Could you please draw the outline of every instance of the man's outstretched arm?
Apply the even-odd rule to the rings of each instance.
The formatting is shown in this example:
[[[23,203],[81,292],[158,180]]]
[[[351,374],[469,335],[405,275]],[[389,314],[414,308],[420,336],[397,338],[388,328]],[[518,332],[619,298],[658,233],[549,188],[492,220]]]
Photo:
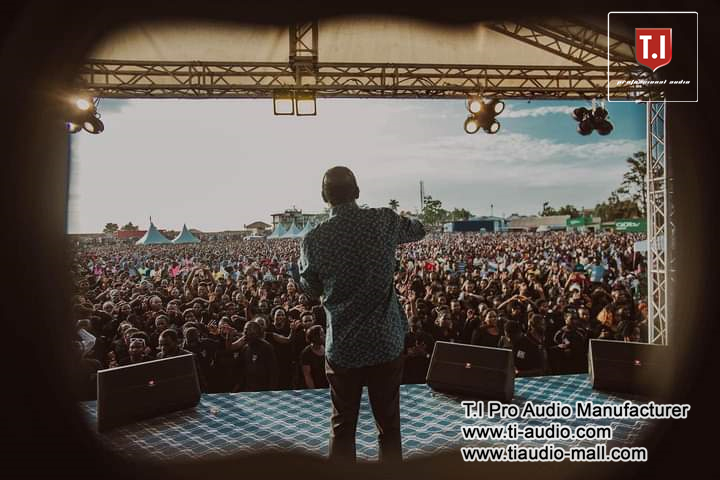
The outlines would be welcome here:
[[[424,225],[419,220],[413,219],[398,215],[399,226],[398,243],[406,243],[418,241],[424,238],[426,231]]]

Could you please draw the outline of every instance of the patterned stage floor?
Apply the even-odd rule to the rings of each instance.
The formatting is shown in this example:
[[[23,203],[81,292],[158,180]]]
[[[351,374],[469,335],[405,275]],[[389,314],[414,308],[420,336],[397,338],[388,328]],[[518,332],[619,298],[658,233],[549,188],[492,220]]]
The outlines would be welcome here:
[[[183,459],[252,452],[268,448],[289,449],[327,456],[330,403],[328,390],[299,390],[295,391],[253,392],[230,394],[205,394],[195,409],[182,411],[115,429],[97,436],[106,447],[129,458]],[[426,385],[402,385],[401,390],[401,415],[404,457],[408,458],[466,446],[501,446],[507,443],[468,441],[462,439],[460,425],[483,425],[504,424],[510,420],[492,419],[465,419],[459,398],[434,392]],[[577,400],[620,404],[627,399],[592,390],[586,374],[516,379],[514,403],[520,405],[530,400],[534,403],[557,401],[573,405]],[[607,443],[608,447],[636,445],[653,423],[648,420],[609,419],[605,420],[518,420],[518,424],[547,425],[554,422],[572,427],[589,423],[613,426],[613,440]],[[363,396],[357,438],[357,455],[360,460],[375,460],[377,456],[376,432],[365,389]],[[85,402],[81,405],[94,430],[95,424],[95,402]],[[589,446],[603,442],[575,441],[571,442],[552,442],[559,446]],[[534,445],[524,441],[517,444]]]

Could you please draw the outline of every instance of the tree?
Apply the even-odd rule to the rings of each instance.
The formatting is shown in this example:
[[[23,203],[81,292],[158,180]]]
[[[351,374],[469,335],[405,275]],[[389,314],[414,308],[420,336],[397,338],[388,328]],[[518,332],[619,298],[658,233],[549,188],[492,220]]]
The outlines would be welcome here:
[[[391,199],[389,202],[389,204],[390,208],[394,211],[397,211],[399,206],[399,202],[395,199]]]
[[[454,208],[450,214],[450,217],[452,221],[463,220],[467,220],[471,217],[473,216],[472,213],[467,210],[463,208],[462,209]]]
[[[640,215],[640,211],[636,202],[632,198],[627,198],[628,192],[626,188],[621,187],[611,193],[608,200],[597,205],[594,210],[593,214],[602,218],[603,221],[613,221],[624,218],[635,218]]]
[[[576,207],[568,204],[563,207],[560,208],[557,212],[558,215],[569,215],[573,218],[580,216],[580,213]]]
[[[106,224],[103,230],[103,233],[108,234],[112,234],[118,231],[119,227],[116,223],[106,223]]]
[[[629,169],[624,175],[622,185],[626,190],[632,200],[638,205],[638,209],[642,217],[646,216],[647,177],[646,158],[645,152],[641,151],[633,154],[633,156],[626,159]]]
[[[139,229],[139,227],[135,225],[131,222],[129,222],[121,228],[121,230],[126,231],[138,231]]]
[[[540,213],[541,216],[551,216],[556,215],[559,213],[552,207],[551,207],[548,201],[544,201],[542,206],[542,210]]]
[[[424,197],[424,203],[421,215],[421,217],[424,224],[436,226],[440,224],[448,218],[448,211],[442,208],[442,202],[439,200],[434,200],[430,195]]]

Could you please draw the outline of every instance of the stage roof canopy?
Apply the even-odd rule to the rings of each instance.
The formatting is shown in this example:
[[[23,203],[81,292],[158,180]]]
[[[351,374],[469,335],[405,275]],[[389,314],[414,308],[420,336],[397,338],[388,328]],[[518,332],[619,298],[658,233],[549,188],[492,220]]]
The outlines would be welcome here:
[[[357,16],[333,18],[289,26],[177,21],[138,24],[109,34],[92,52],[81,74],[82,81],[100,97],[164,97],[175,98],[268,97],[280,89],[306,89],[327,97],[461,97],[473,92],[505,97],[538,98],[576,97],[591,98],[607,92],[608,46],[607,28],[604,19],[542,19],[486,22],[460,25],[436,24],[409,18]],[[627,79],[640,72],[635,59],[633,37],[613,30],[610,45],[611,78]]]
[[[487,24],[479,23],[457,26],[429,23],[414,19],[365,16],[361,17],[324,19],[318,22],[319,62],[439,64],[472,65],[482,64],[501,65],[576,66],[580,63],[497,31],[496,23]],[[289,32],[288,27],[191,22],[164,22],[138,25],[109,35],[91,54],[93,59],[174,62],[200,61],[212,62],[286,62],[288,58]],[[542,24],[555,25],[581,36],[588,26],[605,31],[605,25],[594,22],[571,29],[567,21],[556,19],[543,19]],[[585,33],[586,42],[602,50],[607,49],[607,36],[602,34],[592,38]],[[607,67],[606,57],[590,58],[590,64]],[[625,54],[634,56],[631,45],[624,44],[621,49]]]

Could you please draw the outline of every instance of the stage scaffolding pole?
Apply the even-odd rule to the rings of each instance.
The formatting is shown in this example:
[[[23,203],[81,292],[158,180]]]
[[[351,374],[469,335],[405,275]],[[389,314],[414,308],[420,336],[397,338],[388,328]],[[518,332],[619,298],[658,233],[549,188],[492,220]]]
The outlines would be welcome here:
[[[666,143],[666,123],[667,119],[666,100],[649,100],[646,105],[647,117],[647,150],[646,154],[647,168],[647,265],[648,287],[648,325],[649,343],[668,345],[668,261],[669,257],[668,244],[668,193]]]

